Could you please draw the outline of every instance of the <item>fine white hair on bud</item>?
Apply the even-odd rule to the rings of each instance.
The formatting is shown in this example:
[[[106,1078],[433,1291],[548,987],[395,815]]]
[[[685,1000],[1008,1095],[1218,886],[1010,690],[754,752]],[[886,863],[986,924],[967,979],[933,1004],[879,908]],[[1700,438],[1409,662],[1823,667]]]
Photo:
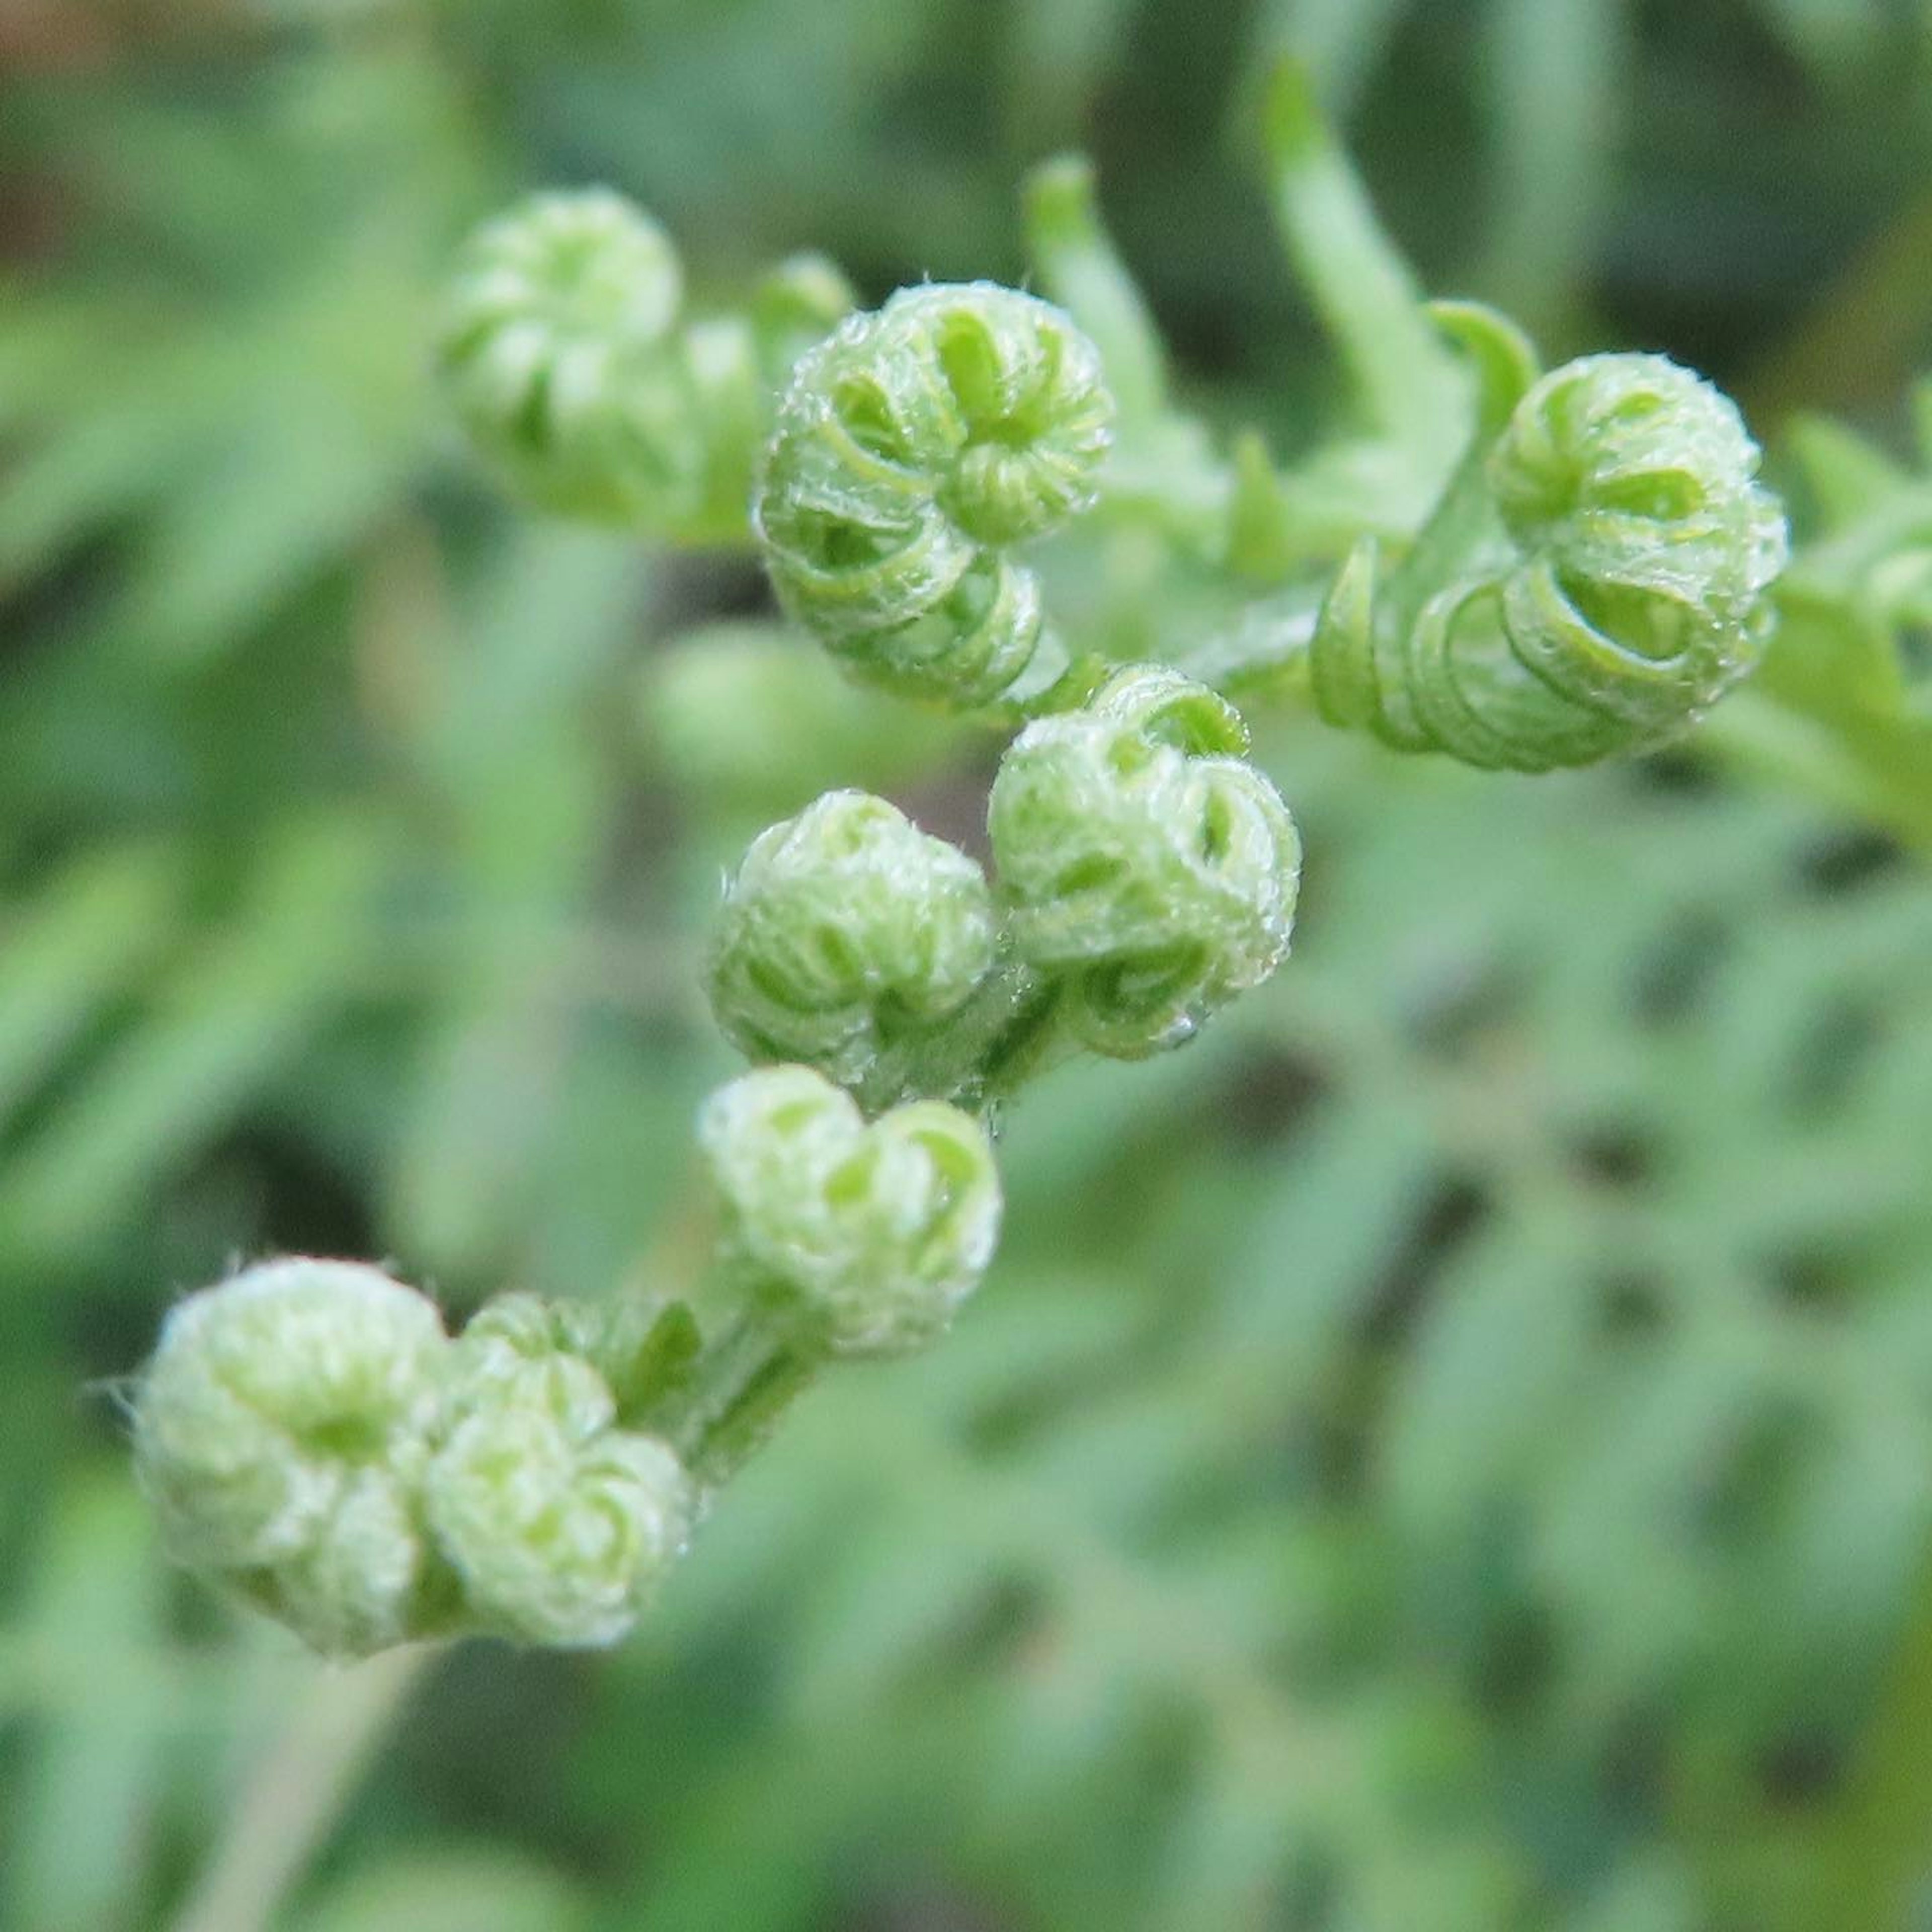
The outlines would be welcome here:
[[[1045,634],[1039,583],[1013,552],[1090,507],[1111,439],[1114,406],[1094,346],[1062,310],[1022,292],[983,282],[902,290],[878,311],[853,316],[799,362],[780,407],[753,503],[753,522],[780,598],[854,676],[885,688],[964,709],[982,706],[1043,681],[1034,669]]]
[[[416,1512],[415,1486],[437,1420],[448,1342],[436,1306],[424,1296],[371,1266],[298,1257],[263,1263],[185,1299],[166,1318],[155,1354],[136,1384],[133,1412],[136,1466],[172,1555],[247,1596],[326,1654],[361,1654],[420,1634],[436,1592]]]
[[[1317,706],[1331,723],[1363,726],[1397,750],[1444,752],[1478,766],[1540,771],[1652,748],[1682,732],[1758,664],[1768,626],[1766,595],[1787,558],[1788,526],[1778,500],[1758,481],[1760,452],[1733,402],[1693,372],[1657,355],[1616,353],[1582,357],[1538,378],[1524,344],[1487,453],[1480,437],[1461,479],[1410,558],[1385,571],[1370,540],[1358,544],[1331,586],[1315,636],[1310,667]],[[1475,339],[1494,344],[1503,325],[1476,310]]]
[[[1288,951],[1298,887],[1301,846],[1290,813],[1270,782],[1246,760],[1246,729],[1226,700],[1178,673],[1154,666],[1121,671],[1082,710],[1030,724],[1008,751],[992,789],[988,824],[1013,946],[1030,967],[1062,982],[1068,1023],[1087,1046],[1114,1058],[1137,1058],[1186,1041],[1210,1014],[1271,975]]]

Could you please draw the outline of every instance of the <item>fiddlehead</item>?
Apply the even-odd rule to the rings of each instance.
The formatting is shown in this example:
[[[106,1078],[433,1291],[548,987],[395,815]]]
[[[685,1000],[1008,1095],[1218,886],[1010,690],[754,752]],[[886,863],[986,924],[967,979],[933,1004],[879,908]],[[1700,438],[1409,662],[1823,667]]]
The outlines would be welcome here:
[[[598,1340],[594,1322],[550,1318],[534,1298],[517,1295],[482,1311],[452,1348],[453,1386],[436,1450],[423,1474],[424,1516],[440,1552],[458,1576],[469,1622],[478,1630],[560,1647],[610,1644],[628,1631],[658,1580],[682,1552],[695,1508],[694,1490],[673,1450],[656,1438],[618,1426],[618,1404],[610,1384],[584,1354],[563,1344],[574,1332],[590,1346]]]
[[[289,1624],[320,1652],[355,1655],[403,1640],[433,1620],[434,1566],[418,1519],[416,1484],[434,1442],[448,1342],[438,1312],[426,1298],[371,1267],[293,1258],[261,1265],[181,1302],[167,1317],[155,1354],[136,1384],[132,1409],[136,1468],[176,1560],[215,1577]]]
[[[727,1268],[750,1294],[792,1314],[807,1335],[836,1356],[878,1358],[911,1352],[940,1335],[984,1274],[996,1246],[1003,1202],[987,1133],[972,1118],[943,1102],[919,1101],[896,1107],[868,1126],[849,1096],[807,1067],[786,1066],[757,1071],[729,1084],[706,1104],[698,1135],[722,1211],[722,1255]]]
[[[1759,454],[1732,404],[1693,374],[1658,356],[1616,354],[1581,358],[1528,383],[1529,367],[1507,353],[1498,326],[1462,310],[1456,319],[1486,356],[1485,392],[1499,430],[1480,434],[1462,471],[1411,555],[1381,584],[1374,547],[1359,546],[1336,578],[1314,638],[1312,672],[1317,704],[1332,723],[1364,725],[1398,750],[1444,752],[1474,765],[1540,771],[1655,746],[1693,722],[1757,662],[1768,616],[1762,596],[1784,564],[1787,541],[1782,510],[1756,479]]]
[[[1246,761],[1246,732],[1237,712],[1217,694],[1173,671],[1144,666],[1120,673],[1082,711],[1030,724],[1009,751],[993,786],[988,821],[1010,938],[1017,955],[1042,976],[1062,982],[1063,1012],[1076,1036],[1094,1050],[1115,1058],[1140,1058],[1188,1039],[1209,1014],[1274,972],[1288,950],[1299,878],[1300,842],[1289,812],[1269,781]]]
[[[781,600],[855,676],[889,688],[968,708],[1045,687],[1062,668],[1044,639],[1039,584],[1012,553],[1088,507],[1108,440],[1112,406],[1094,348],[1063,312],[1036,298],[987,283],[904,290],[876,313],[854,317],[800,361],[782,406],[753,502],[754,524]]]
[[[521,492],[542,508],[617,523],[664,515],[695,494],[703,465],[702,435],[668,345],[683,298],[682,269],[670,238],[649,215],[608,189],[539,194],[484,226],[468,244],[448,298],[439,350],[444,383],[472,440]]]
[[[860,1087],[886,1049],[942,1022],[966,1002],[993,965],[995,934],[991,896],[979,866],[954,847],[922,832],[891,804],[862,792],[829,793],[796,818],[768,829],[752,844],[727,895],[712,952],[708,982],[714,1015],[725,1035],[753,1060],[806,1062],[845,1087]]]
[[[608,1643],[627,1629],[651,1586],[681,1549],[692,1505],[692,1487],[673,1452],[656,1438],[617,1426],[617,1400],[590,1354],[635,1362],[640,1352],[588,1313],[566,1322],[529,1297],[512,1297],[479,1314],[454,1343],[429,1299],[372,1267],[294,1258],[262,1264],[187,1299],[172,1312],[132,1401],[136,1465],[172,1555],[279,1620],[325,1655],[359,1655],[416,1638],[481,1630],[548,1644]]]
[[[650,216],[609,189],[540,193],[482,226],[467,244],[445,304],[437,354],[445,387],[473,444],[521,495],[540,509],[692,542],[740,538],[754,454],[794,359],[850,308],[850,289],[830,263],[806,256],[779,266],[752,292],[747,314],[682,322],[682,272],[671,240]]]

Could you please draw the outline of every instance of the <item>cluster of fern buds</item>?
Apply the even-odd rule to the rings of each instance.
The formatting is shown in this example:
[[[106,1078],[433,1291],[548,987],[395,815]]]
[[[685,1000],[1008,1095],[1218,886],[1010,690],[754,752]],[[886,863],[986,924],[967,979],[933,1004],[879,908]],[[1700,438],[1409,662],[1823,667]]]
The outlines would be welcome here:
[[[1002,1204],[990,1146],[979,1122],[943,1102],[913,1102],[868,1124],[848,1095],[804,1066],[752,1072],[712,1097],[699,1136],[719,1202],[717,1268],[730,1288],[727,1315],[707,1333],[684,1300],[636,1300],[606,1309],[512,1292],[488,1304],[452,1338],[430,1298],[374,1267],[304,1258],[266,1262],[185,1299],[170,1314],[132,1401],[136,1465],[173,1555],[332,1655],[359,1655],[408,1640],[477,1633],[562,1646],[606,1644],[628,1631],[716,1487],[761,1438],[780,1406],[830,1360],[902,1354],[940,1334],[991,1261]]]
[[[1486,310],[1438,312],[1478,371],[1462,458],[1421,524],[1396,538],[1371,528],[1325,562],[1295,520],[1341,464],[1281,473],[1252,438],[1228,461],[1167,404],[1158,342],[1094,215],[1088,177],[1060,165],[1031,199],[1047,282],[1076,310],[991,284],[917,286],[862,314],[830,265],[807,258],[774,271],[736,313],[688,321],[676,251],[650,218],[604,190],[540,196],[483,230],[464,260],[445,317],[440,362],[456,409],[483,455],[533,505],[676,542],[754,544],[784,614],[854,680],[1009,731],[985,820],[991,871],[880,796],[836,789],[754,840],[726,891],[705,970],[716,1022],[754,1067],[710,1099],[696,1130],[714,1196],[710,1292],[592,1308],[508,1294],[451,1334],[430,1298],[372,1267],[298,1258],[254,1267],[177,1306],[131,1397],[136,1463],[176,1556],[329,1654],[474,1631],[562,1646],[607,1643],[627,1630],[724,1482],[824,1369],[911,1353],[941,1336],[992,1262],[1002,1208],[990,1130],[1024,1084],[1073,1052],[1132,1061],[1179,1046],[1286,958],[1297,902],[1300,841],[1224,688],[1305,692],[1327,720],[1477,764],[1544,770],[1655,743],[1693,721],[1754,664],[1786,535],[1736,410],[1699,378],[1654,356],[1595,356],[1542,375],[1527,343]],[[1072,533],[1096,510],[1141,524],[1237,619],[1220,633],[1124,649],[1104,625],[1060,626],[1041,541]]]

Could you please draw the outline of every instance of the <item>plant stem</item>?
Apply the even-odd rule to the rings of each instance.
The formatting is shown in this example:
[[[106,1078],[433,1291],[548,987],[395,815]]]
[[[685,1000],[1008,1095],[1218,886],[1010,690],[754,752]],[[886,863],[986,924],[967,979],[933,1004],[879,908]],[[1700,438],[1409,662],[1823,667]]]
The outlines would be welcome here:
[[[318,1675],[262,1762],[255,1767],[224,1835],[175,1922],[175,1932],[268,1932],[280,1902],[320,1847],[422,1670],[440,1652],[424,1643],[386,1652],[344,1671],[331,1669]]]
[[[652,1420],[652,1429],[668,1440],[694,1478],[709,1488],[723,1484],[764,1443],[784,1411],[815,1376],[821,1357],[803,1342],[783,1318],[767,1309],[747,1306],[694,1364],[689,1381]]]

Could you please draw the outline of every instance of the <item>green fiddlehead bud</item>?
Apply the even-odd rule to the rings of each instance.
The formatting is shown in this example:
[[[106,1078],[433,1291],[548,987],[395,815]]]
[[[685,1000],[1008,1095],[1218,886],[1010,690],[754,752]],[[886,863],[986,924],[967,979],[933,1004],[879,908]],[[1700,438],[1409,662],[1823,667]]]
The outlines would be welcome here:
[[[1444,752],[1475,765],[1539,771],[1654,746],[1691,724],[1759,660],[1765,623],[1764,593],[1784,565],[1788,540],[1782,510],[1756,478],[1760,453],[1730,400],[1690,372],[1658,356],[1617,353],[1576,360],[1528,385],[1491,441],[1482,437],[1414,555],[1379,586],[1372,548],[1359,548],[1337,579],[1315,638],[1312,664],[1316,699],[1330,722],[1364,724],[1397,749]]]
[[[943,1102],[916,1101],[894,1108],[868,1126],[850,1097],[808,1067],[786,1066],[756,1070],[714,1094],[701,1114],[698,1137],[722,1206],[721,1254],[728,1271],[752,1295],[789,1313],[824,1348],[841,1357],[880,1358],[910,1353],[938,1336],[983,1276],[996,1246],[1003,1203],[987,1133],[974,1118]]]
[[[431,1534],[460,1580],[464,1606],[475,1628],[520,1640],[566,1647],[609,1644],[628,1632],[656,1583],[683,1550],[695,1507],[694,1489],[672,1449],[655,1438],[618,1426],[616,1400],[607,1380],[571,1340],[595,1347],[602,1330],[588,1312],[570,1318],[529,1297],[515,1296],[478,1314],[455,1346],[452,1394],[440,1444],[423,1472],[424,1514]]]
[[[418,1521],[415,1488],[437,1421],[448,1342],[436,1308],[424,1297],[371,1267],[296,1258],[261,1264],[181,1302],[167,1317],[155,1354],[137,1382],[132,1407],[136,1466],[172,1556],[248,1598],[326,1654],[362,1654],[421,1634],[436,1619],[434,1564]]]
[[[877,312],[854,317],[800,360],[782,405],[754,499],[754,524],[781,600],[856,676],[902,693],[970,708],[1049,685],[1060,670],[1057,649],[1046,650],[1038,580],[1012,554],[1088,506],[1109,438],[1112,404],[1094,346],[1062,311],[1034,297],[989,284],[928,286],[901,291]]]
[[[988,823],[1012,945],[1028,965],[1064,982],[1063,1012],[1076,1036],[1096,1052],[1137,1058],[1185,1041],[1210,1012],[1270,976],[1288,950],[1298,883],[1300,844],[1291,816],[1272,784],[1244,760],[1247,734],[1238,713],[1220,696],[1172,670],[1138,667],[1118,674],[1082,711],[1030,724],[1009,750],[992,788]]]
[[[446,304],[438,354],[445,385],[474,443],[532,502],[559,513],[619,523],[656,520],[681,512],[698,486],[704,460],[702,428],[692,420],[691,392],[671,346],[682,296],[682,273],[671,241],[651,218],[610,190],[597,188],[537,194],[483,226],[467,244]]]
[[[651,218],[609,189],[538,194],[478,231],[464,251],[444,308],[438,352],[444,384],[474,444],[524,496],[542,509],[691,542],[740,541],[755,458],[794,362],[852,307],[852,292],[836,268],[818,256],[798,256],[770,272],[754,290],[744,312],[680,322],[683,277],[672,242]]]
[[[862,1085],[884,1052],[942,1022],[965,1002],[994,963],[994,924],[989,891],[977,865],[952,845],[922,833],[887,802],[858,791],[824,795],[797,817],[769,829],[752,844],[725,898],[711,956],[708,982],[713,1011],[724,1034],[753,1060],[806,1062],[846,1087]]]

